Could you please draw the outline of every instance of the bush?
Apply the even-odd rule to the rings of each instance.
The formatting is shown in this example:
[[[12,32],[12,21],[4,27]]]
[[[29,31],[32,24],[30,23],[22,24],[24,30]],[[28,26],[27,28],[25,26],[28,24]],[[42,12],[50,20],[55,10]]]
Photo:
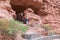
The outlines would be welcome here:
[[[9,20],[4,20],[0,19],[0,31],[3,31],[7,34],[12,35],[17,32],[20,31],[22,31],[23,34],[28,28],[28,27],[23,25],[23,24],[18,21],[14,20],[11,20],[7,21]]]
[[[8,29],[6,28],[8,28],[10,23],[9,22],[9,21],[1,19],[0,20],[0,31],[4,31]]]

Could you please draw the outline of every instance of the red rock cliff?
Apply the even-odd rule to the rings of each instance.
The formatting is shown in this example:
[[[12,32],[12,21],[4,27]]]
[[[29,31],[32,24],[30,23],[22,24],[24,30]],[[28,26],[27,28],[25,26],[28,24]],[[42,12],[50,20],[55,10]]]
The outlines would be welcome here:
[[[32,6],[33,9],[34,7],[37,8],[36,14],[40,15],[41,17],[41,19],[43,24],[47,24],[53,28],[54,29],[60,28],[60,1],[58,0],[28,0],[30,1],[24,0],[14,0],[16,1],[11,0],[11,4],[13,5],[17,5],[26,6],[27,7],[28,6]]]

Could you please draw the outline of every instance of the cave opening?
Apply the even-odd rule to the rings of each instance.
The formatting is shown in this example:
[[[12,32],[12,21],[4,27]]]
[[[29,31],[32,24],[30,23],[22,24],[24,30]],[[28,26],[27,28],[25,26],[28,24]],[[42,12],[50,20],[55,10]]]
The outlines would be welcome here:
[[[16,20],[17,20],[21,22],[25,23],[22,18],[21,13],[23,13],[26,8],[31,8],[35,11],[35,15],[37,10],[39,10],[31,5],[26,7],[26,6],[15,5],[11,5],[13,10],[16,12],[16,17],[17,15]]]

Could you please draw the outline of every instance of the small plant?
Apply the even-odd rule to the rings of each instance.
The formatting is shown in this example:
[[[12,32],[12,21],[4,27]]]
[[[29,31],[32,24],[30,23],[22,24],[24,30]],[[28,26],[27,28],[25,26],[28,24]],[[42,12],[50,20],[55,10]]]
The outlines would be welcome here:
[[[48,35],[56,35],[56,33],[52,28],[52,27],[46,24],[45,23],[42,27],[48,32]]]
[[[45,30],[49,31],[47,30],[51,30],[51,27],[49,25],[45,24],[42,26]]]
[[[56,35],[56,32],[53,30],[49,30],[48,33],[48,35]]]

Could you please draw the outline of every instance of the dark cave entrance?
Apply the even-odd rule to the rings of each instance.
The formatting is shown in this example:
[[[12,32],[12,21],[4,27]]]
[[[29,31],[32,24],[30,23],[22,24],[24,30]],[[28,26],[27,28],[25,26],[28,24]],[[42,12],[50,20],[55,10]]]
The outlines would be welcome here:
[[[17,15],[16,20],[17,20],[24,23],[21,16],[21,12],[22,14],[23,12],[26,8],[32,8],[35,12],[35,14],[38,9],[32,6],[31,5],[27,7],[25,6],[16,5],[12,5],[13,10],[16,11],[16,17]]]
[[[12,5],[13,10],[16,12],[16,20],[21,21],[22,21],[22,17],[21,17],[20,13],[24,13],[22,12],[27,8],[23,6],[20,6]]]

